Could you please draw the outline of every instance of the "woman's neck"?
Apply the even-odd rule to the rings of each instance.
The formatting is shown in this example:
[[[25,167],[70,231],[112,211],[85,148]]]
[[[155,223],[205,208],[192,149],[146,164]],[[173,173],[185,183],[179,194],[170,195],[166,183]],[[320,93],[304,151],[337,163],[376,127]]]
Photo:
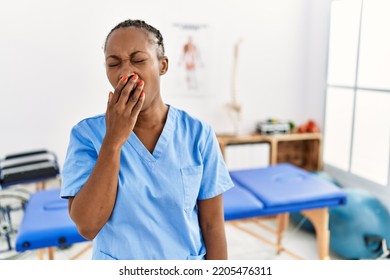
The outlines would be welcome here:
[[[134,129],[152,129],[157,127],[164,126],[167,117],[168,109],[168,105],[164,104],[161,98],[158,98],[148,107],[140,112]]]

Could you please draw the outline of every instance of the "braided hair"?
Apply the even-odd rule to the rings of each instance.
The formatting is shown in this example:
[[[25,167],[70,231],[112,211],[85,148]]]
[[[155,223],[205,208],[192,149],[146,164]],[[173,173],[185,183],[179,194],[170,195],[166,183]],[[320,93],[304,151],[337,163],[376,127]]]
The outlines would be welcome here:
[[[165,53],[165,49],[162,35],[159,30],[143,21],[144,20],[134,20],[128,19],[116,25],[109,33],[106,38],[104,46],[104,51],[106,50],[107,42],[112,33],[116,30],[120,28],[125,28],[132,27],[136,28],[141,29],[148,32],[153,35],[156,39],[153,43],[156,43],[158,47],[158,57],[161,58]]]

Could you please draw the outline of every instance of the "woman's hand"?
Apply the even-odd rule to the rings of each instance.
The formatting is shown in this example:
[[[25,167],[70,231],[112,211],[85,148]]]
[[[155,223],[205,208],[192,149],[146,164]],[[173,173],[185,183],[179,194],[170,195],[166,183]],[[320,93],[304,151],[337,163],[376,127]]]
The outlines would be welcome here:
[[[106,114],[106,132],[105,141],[108,141],[112,145],[122,147],[130,135],[133,130],[140,112],[142,108],[145,97],[143,90],[144,84],[143,80],[139,79],[137,73],[129,77],[124,76],[120,79],[115,89],[114,93],[110,92],[109,97]]]

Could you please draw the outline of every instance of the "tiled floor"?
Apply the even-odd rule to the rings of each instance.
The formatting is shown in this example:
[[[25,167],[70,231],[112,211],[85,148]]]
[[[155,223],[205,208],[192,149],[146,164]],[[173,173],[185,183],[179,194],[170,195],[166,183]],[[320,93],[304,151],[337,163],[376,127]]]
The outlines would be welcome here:
[[[283,245],[285,249],[280,255],[276,254],[276,247],[267,242],[275,242],[275,235],[269,232],[255,223],[249,222],[244,222],[239,224],[244,230],[240,229],[231,223],[226,223],[226,232],[227,238],[229,259],[236,260],[293,260],[298,259],[315,260],[319,259],[317,252],[316,238],[314,234],[301,229],[297,229],[297,225],[291,222],[285,233],[283,240]],[[77,260],[87,260],[91,259],[91,242],[85,242],[72,245],[70,248],[55,249],[55,259],[71,259],[78,255]],[[33,260],[38,258],[37,251],[31,251],[19,255],[14,259]],[[261,222],[270,227],[274,227],[275,223],[274,219],[266,219]],[[340,259],[336,256],[331,255],[331,259]],[[248,229],[251,233],[244,231]],[[43,257],[47,258],[47,254]]]

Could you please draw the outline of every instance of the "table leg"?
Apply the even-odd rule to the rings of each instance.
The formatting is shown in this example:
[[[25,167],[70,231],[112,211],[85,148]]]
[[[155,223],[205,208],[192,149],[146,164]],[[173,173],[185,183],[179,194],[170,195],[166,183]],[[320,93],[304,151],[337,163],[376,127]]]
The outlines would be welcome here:
[[[284,231],[287,229],[289,220],[289,213],[284,213],[277,215],[276,220],[277,218],[277,254],[279,254],[281,253],[283,249],[282,244],[282,240]]]
[[[329,220],[329,215],[328,208],[320,208],[316,209],[301,211],[301,213],[309,219],[312,223],[315,229],[317,240],[317,245],[319,257],[322,261],[323,260],[329,259],[329,253],[330,233],[328,228]]]

